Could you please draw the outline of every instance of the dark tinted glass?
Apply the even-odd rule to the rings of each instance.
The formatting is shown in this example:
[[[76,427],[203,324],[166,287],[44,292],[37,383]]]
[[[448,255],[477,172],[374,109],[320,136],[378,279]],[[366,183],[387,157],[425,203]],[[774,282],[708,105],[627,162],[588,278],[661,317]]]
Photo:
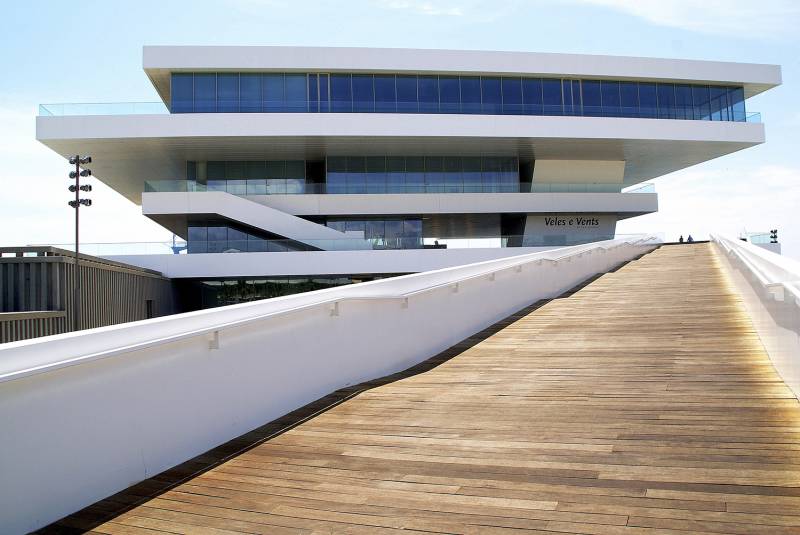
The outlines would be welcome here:
[[[727,90],[725,87],[715,86],[710,86],[709,90],[710,94],[710,110],[711,120],[715,121],[728,120],[727,101]]]
[[[221,73],[217,75],[217,111],[222,112],[239,112],[239,74]]]
[[[685,85],[675,85],[675,103],[676,119],[694,119],[692,101],[692,95],[691,86]]]
[[[542,83],[540,79],[522,79],[523,103],[523,109],[525,114],[534,115],[542,115]]]
[[[194,111],[193,96],[193,75],[190,73],[186,74],[182,73],[177,73],[172,75],[171,80],[171,113],[189,113]]]
[[[583,114],[587,116],[602,116],[601,85],[599,81],[582,81],[582,96]]]
[[[601,82],[601,91],[603,115],[608,116],[620,116],[621,113],[620,104],[619,82],[613,81],[604,81]]]
[[[417,76],[412,76],[398,75],[396,79],[397,105],[397,112],[413,113],[418,111],[419,107],[417,93]]]
[[[439,113],[439,81],[437,76],[418,76],[418,83],[419,113]]]
[[[709,120],[710,118],[709,90],[707,86],[692,86],[692,95],[694,111],[694,119]]]
[[[639,116],[647,118],[656,118],[658,110],[657,99],[656,84],[652,83],[639,83]]]
[[[509,78],[507,77],[502,79],[502,88],[503,110],[503,114],[521,114],[523,110],[522,105],[522,86],[520,78]]]
[[[194,110],[201,113],[216,112],[216,74],[197,73],[194,77]]]
[[[482,93],[482,112],[485,114],[502,114],[502,94],[500,78],[485,77],[481,79]]]
[[[659,83],[657,87],[658,113],[658,117],[664,119],[676,119],[675,104],[675,89],[674,84],[666,83]]]
[[[460,113],[460,86],[458,77],[439,76],[439,100],[441,113]]]
[[[244,73],[240,75],[239,85],[240,103],[240,112],[261,112],[261,76],[257,74]]]
[[[543,101],[544,107],[542,112],[546,115],[560,115],[563,113],[561,80],[549,79],[544,79],[542,82],[543,96]]]
[[[285,74],[285,104],[284,111],[291,112],[303,112],[307,111],[307,78],[305,74]]]
[[[481,77],[461,77],[460,81],[461,103],[461,112],[467,114],[481,114]]]
[[[397,111],[397,98],[395,84],[395,75],[374,75],[375,106],[375,112],[393,112]]]
[[[353,95],[353,112],[371,112],[375,111],[375,100],[373,80],[373,75],[353,75],[352,79]]]
[[[331,112],[353,112],[352,97],[351,76],[347,74],[336,74],[330,75],[331,97]]]
[[[308,78],[308,111],[313,112],[319,112],[319,89],[318,85],[319,75],[317,74],[309,74],[307,78]]]
[[[264,74],[262,80],[262,110],[270,112],[277,112],[284,111],[283,107],[284,99],[284,78],[283,74]]]
[[[743,89],[741,88],[731,88],[728,95],[729,104],[732,109],[732,120],[737,121],[746,121],[746,112]]]
[[[620,85],[621,107],[622,115],[625,117],[637,117],[639,113],[639,105],[638,84],[635,82],[622,82]]]

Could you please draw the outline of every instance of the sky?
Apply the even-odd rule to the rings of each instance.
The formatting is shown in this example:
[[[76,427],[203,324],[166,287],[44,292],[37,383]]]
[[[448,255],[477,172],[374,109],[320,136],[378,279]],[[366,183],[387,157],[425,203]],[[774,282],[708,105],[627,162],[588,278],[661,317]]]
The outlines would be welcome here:
[[[800,1],[688,0],[346,0],[331,1],[249,0],[190,1],[160,0],[63,2],[27,0],[4,10],[4,30],[0,35],[0,61],[5,75],[0,78],[0,176],[0,245],[61,244],[74,240],[73,213],[68,206],[69,167],[63,159],[35,140],[35,118],[39,103],[153,101],[159,98],[141,68],[142,45],[283,45],[395,47],[576,53],[696,59],[780,64],[783,70],[783,85],[748,100],[748,111],[759,111],[766,126],[767,143],[655,179],[660,212],[622,221],[618,233],[659,232],[669,241],[684,233],[700,240],[712,232],[737,236],[739,232],[778,229],[785,255],[800,259],[800,169],[797,157],[800,108],[790,103],[800,81]],[[81,239],[83,243],[166,241],[172,234],[140,214],[142,209],[94,179],[93,206],[81,211]]]

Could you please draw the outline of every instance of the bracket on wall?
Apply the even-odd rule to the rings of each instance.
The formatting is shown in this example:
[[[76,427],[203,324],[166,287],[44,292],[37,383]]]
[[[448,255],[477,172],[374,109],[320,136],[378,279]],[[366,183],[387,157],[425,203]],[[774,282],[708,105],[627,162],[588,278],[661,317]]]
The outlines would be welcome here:
[[[210,334],[209,339],[208,345],[210,350],[219,350],[220,346],[220,330],[215,330]]]
[[[409,304],[409,299],[408,297],[404,297],[402,300],[401,304],[401,308],[406,309],[408,308]]]
[[[339,316],[340,314],[339,303],[340,302],[336,301],[335,302],[331,304],[330,311],[330,316],[334,317],[335,316]]]
[[[451,289],[452,293],[458,293],[460,289],[460,285],[457,281],[455,284],[451,285]]]
[[[517,273],[521,273],[523,268],[522,264],[516,265],[514,271]]]

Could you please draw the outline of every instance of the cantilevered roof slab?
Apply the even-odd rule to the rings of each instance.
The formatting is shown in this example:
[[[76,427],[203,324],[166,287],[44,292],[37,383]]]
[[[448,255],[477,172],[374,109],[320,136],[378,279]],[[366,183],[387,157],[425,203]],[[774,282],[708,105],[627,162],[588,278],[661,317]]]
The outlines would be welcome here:
[[[190,160],[313,159],[333,155],[504,155],[535,159],[606,160],[626,161],[624,185],[638,183],[764,142],[764,126],[759,123],[622,118],[398,114],[278,114],[201,114],[97,116],[58,116],[37,118],[37,139],[64,157],[78,153],[92,155],[95,176],[134,202],[140,203],[145,180],[181,179],[185,177],[185,161]]]
[[[144,46],[143,51],[143,67],[164,101],[170,102],[170,72],[269,72],[348,72],[433,74],[438,73],[493,76],[508,75],[592,79],[608,79],[743,86],[746,98],[781,84],[781,69],[776,65],[673,59],[549,53],[379,48],[247,46]]]

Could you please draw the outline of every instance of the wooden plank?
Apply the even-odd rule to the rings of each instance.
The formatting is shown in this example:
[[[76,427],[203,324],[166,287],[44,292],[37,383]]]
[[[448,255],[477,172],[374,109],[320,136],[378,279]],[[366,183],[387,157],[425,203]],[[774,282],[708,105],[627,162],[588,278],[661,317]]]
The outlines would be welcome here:
[[[800,533],[800,405],[774,370],[711,244],[663,247],[560,298],[524,310],[408,372],[332,394],[305,409],[323,412],[293,428],[302,411],[288,415],[41,531],[55,533],[58,528],[91,529],[99,533],[415,533],[596,533],[601,534]],[[327,405],[357,393],[324,411]]]

